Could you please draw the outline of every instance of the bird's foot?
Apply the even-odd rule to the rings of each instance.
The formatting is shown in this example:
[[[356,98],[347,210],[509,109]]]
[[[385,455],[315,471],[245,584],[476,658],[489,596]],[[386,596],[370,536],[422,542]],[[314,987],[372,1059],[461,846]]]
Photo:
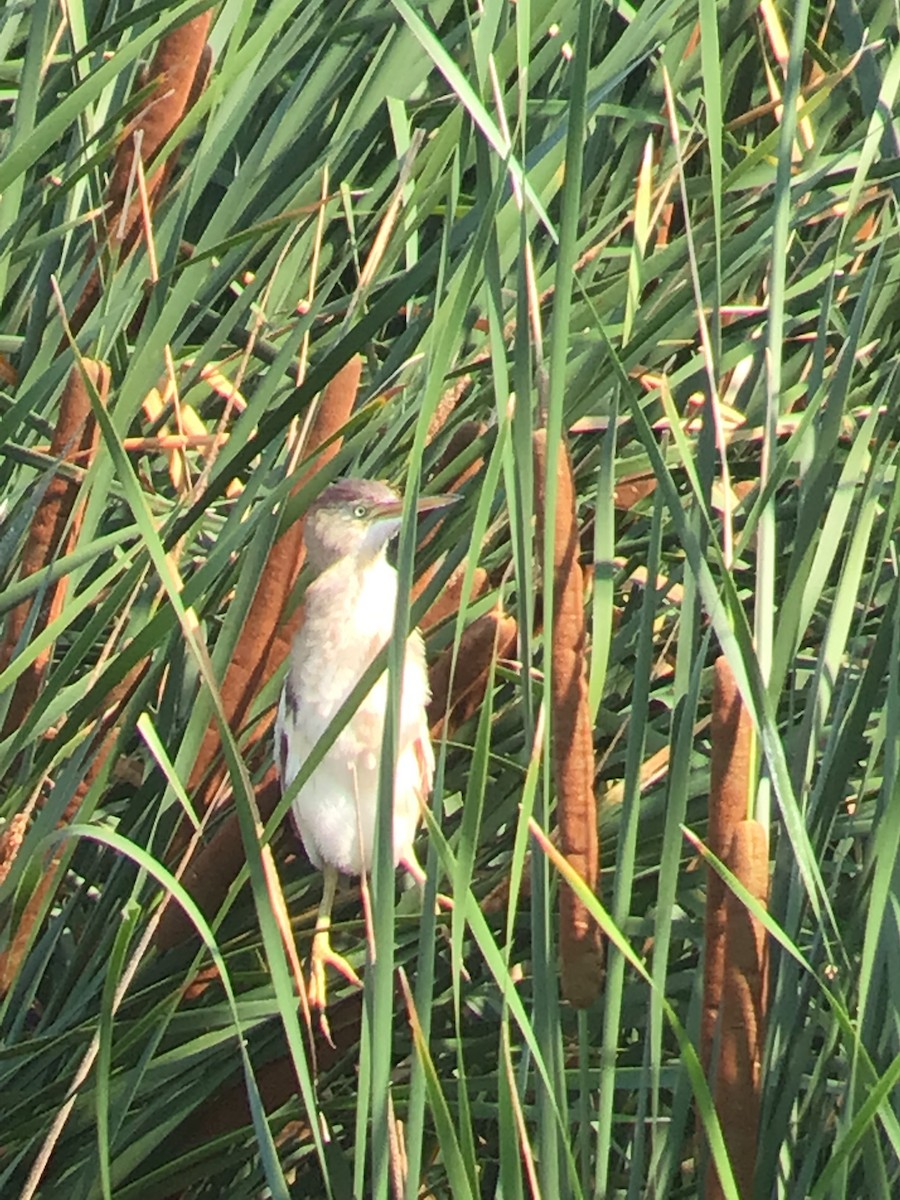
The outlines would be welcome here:
[[[328,929],[315,932],[310,958],[310,976],[307,994],[310,1007],[318,1010],[320,1026],[330,1044],[331,1038],[326,1014],[327,1006],[327,992],[326,967],[331,966],[346,978],[348,982],[357,987],[363,986],[359,976],[349,962],[332,948]]]

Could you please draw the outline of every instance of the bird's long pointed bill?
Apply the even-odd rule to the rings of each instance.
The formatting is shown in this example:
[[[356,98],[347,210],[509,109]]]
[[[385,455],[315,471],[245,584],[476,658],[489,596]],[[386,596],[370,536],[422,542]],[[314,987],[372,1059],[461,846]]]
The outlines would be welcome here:
[[[419,515],[447,507],[461,499],[460,495],[452,494],[439,494],[434,496],[422,496],[417,502],[415,512]],[[403,510],[403,499],[398,499],[394,501],[385,501],[377,505],[377,518],[383,518],[400,517]]]

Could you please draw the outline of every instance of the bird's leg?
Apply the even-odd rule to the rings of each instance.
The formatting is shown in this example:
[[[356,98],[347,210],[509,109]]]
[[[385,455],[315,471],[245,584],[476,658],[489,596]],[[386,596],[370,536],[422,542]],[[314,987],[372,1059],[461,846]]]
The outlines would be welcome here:
[[[408,873],[418,886],[423,902],[427,875],[418,860],[414,850],[411,846],[400,858],[399,863]],[[452,910],[454,906],[453,899],[439,893],[436,897],[437,913],[441,908]]]
[[[325,1018],[325,1011],[327,1004],[326,966],[330,965],[340,972],[348,981],[356,986],[362,986],[359,977],[346,959],[333,950],[330,940],[331,916],[339,873],[336,868],[326,864],[323,868],[323,895],[318,911],[310,959],[310,980],[308,990],[309,1005],[319,1010],[323,1028],[327,1034],[327,1022]]]

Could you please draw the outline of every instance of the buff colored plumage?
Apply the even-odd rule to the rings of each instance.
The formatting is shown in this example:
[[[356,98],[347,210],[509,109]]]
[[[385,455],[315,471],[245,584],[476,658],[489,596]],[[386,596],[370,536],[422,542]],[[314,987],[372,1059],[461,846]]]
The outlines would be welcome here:
[[[307,512],[304,537],[308,563],[316,574],[305,595],[305,619],[293,645],[276,721],[276,759],[282,790],[286,790],[368,667],[392,636],[398,588],[397,574],[386,558],[386,546],[400,528],[402,501],[385,483],[346,478],[327,487]],[[325,1009],[325,965],[331,965],[358,983],[351,966],[330,948],[331,912],[338,874],[357,875],[371,870],[378,792],[379,763],[388,695],[387,673],[379,678],[293,801],[292,813],[311,862],[323,871],[324,883],[311,956],[310,1002]],[[417,629],[407,639],[402,682],[398,750],[395,767],[393,837],[395,865],[403,864],[418,880],[422,876],[412,848],[422,804],[431,791],[435,763],[425,714],[429,693],[423,641]],[[416,511],[423,512],[446,505],[452,497],[423,497]]]

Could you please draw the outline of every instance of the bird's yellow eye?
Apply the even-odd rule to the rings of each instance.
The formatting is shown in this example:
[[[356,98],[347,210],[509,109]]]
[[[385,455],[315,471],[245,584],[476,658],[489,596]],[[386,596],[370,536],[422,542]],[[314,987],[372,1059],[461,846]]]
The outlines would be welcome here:
[[[353,516],[358,519],[361,519],[367,516],[368,512],[368,507],[362,504],[359,504],[353,507]]]

